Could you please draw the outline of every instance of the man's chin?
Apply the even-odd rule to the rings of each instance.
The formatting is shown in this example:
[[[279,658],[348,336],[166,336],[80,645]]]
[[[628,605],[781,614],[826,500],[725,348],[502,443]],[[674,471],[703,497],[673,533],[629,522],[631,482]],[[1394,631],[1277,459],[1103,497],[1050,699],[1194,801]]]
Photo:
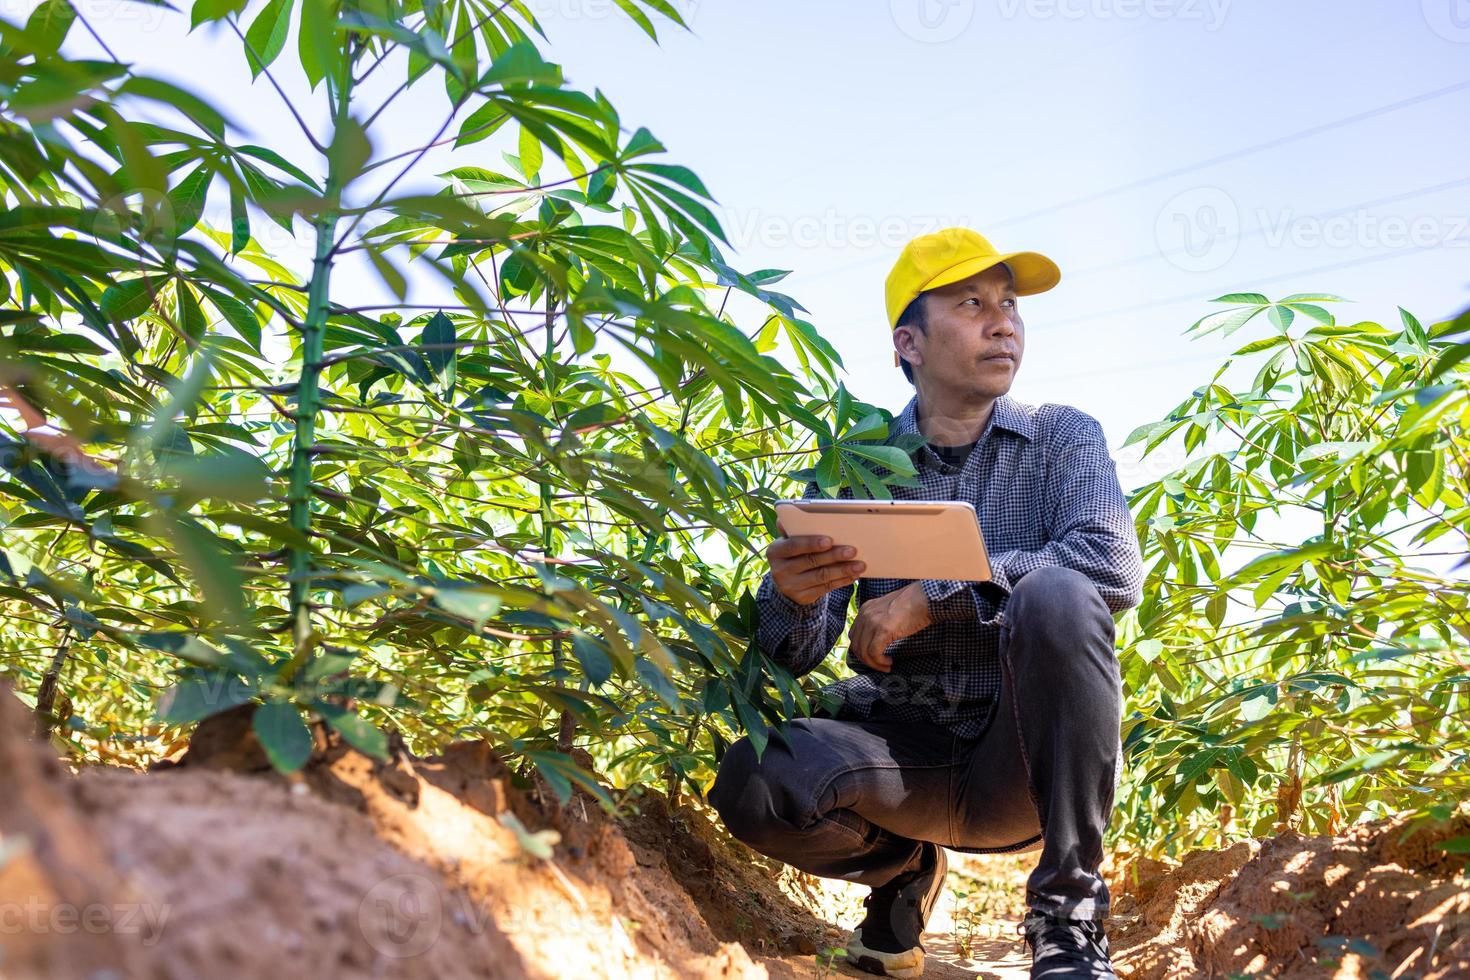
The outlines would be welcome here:
[[[1001,397],[1009,392],[1013,384],[1014,372],[1009,372],[1003,383],[997,383],[997,380],[981,379],[981,383],[972,386],[973,397],[978,399],[983,398],[992,399]]]

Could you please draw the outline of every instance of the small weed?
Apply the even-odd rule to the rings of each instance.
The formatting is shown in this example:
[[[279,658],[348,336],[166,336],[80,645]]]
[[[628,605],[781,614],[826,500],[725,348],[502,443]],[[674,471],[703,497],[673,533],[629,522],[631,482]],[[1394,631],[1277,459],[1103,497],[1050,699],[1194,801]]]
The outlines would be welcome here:
[[[834,972],[836,960],[848,956],[845,947],[831,946],[818,951],[815,955],[815,961],[818,980],[821,980]]]
[[[951,871],[949,888],[953,905],[953,935],[957,953],[965,959],[974,959],[976,940],[988,937],[992,930],[986,927],[1000,920],[1021,914],[1014,888],[1003,881],[977,877],[957,871]]]

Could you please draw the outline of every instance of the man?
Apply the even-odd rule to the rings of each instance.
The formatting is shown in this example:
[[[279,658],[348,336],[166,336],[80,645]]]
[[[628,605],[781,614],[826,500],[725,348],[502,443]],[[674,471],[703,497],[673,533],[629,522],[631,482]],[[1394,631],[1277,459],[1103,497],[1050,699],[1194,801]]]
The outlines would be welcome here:
[[[1110,895],[1097,869],[1121,769],[1121,685],[1112,616],[1141,601],[1142,569],[1136,534],[1101,427],[1090,415],[1064,404],[1023,405],[1008,395],[1024,353],[1024,328],[1016,297],[1050,290],[1061,278],[1055,263],[1036,252],[999,253],[974,230],[951,228],[909,242],[886,281],[886,308],[897,359],[916,390],[888,437],[917,433],[928,440],[914,451],[919,486],[893,488],[898,499],[964,499],[974,503],[994,571],[991,582],[868,579],[841,541],[782,535],[766,549],[770,567],[757,592],[759,644],[798,677],[822,662],[841,634],[853,590],[860,600],[845,660],[855,674],[823,689],[835,705],[789,724],[787,746],[772,740],[758,761],[747,735],[728,749],[709,797],[734,837],[808,873],[867,883],[866,914],[848,942],[849,963],[891,977],[919,977],[924,969],[921,933],[943,887],[947,848],[975,853],[1041,849],[1026,889],[1028,912],[1021,926],[1033,955],[1032,977],[1113,977],[1104,927]]]

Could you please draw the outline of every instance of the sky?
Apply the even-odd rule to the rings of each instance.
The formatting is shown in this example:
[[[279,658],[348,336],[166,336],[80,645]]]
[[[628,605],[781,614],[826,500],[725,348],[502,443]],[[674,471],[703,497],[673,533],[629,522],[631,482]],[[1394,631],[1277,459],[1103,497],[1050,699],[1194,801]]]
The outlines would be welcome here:
[[[1028,340],[1012,393],[1022,401],[1071,403],[1097,417],[1115,449],[1134,427],[1162,416],[1208,378],[1229,350],[1269,329],[1263,321],[1227,338],[1183,335],[1227,291],[1335,293],[1351,301],[1336,308],[1340,320],[1397,323],[1400,304],[1429,324],[1470,306],[1470,153],[1470,4],[1463,0],[882,0],[674,0],[691,30],[659,22],[660,42],[651,41],[609,0],[528,0],[572,86],[607,93],[628,128],[646,126],[711,188],[738,269],[790,269],[779,288],[795,297],[845,360],[845,382],[858,398],[899,411],[913,391],[894,363],[883,307],[883,280],[907,239],[948,225],[974,227],[1002,251],[1038,250],[1063,270],[1056,289],[1019,300]],[[219,101],[257,140],[311,154],[264,77],[252,84],[233,35],[216,27],[187,32],[187,16],[122,0],[78,0],[78,7],[114,53]],[[385,115],[394,147],[412,147],[433,133],[448,106],[442,88],[411,87]],[[283,57],[277,79],[318,132],[324,129],[323,90],[312,95]],[[363,269],[342,268],[335,295],[387,295]],[[1158,476],[1161,464],[1118,453],[1125,490]],[[503,168],[493,140],[455,153],[455,162]],[[451,156],[436,151],[426,158],[419,187],[432,190]],[[67,41],[70,53],[98,56],[97,42],[78,29]],[[305,266],[308,241],[269,243]],[[371,80],[385,96],[402,76],[394,67]],[[752,332],[760,311],[734,302],[730,308]],[[7,17],[19,17],[25,6],[6,0]]]

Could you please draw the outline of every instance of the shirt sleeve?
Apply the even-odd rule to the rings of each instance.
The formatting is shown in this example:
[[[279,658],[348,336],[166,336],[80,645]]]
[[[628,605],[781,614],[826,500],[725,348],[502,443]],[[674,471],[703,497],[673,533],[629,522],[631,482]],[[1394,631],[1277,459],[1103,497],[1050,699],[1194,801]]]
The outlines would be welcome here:
[[[1141,603],[1144,574],[1135,527],[1099,422],[1085,413],[1072,408],[1063,418],[1049,453],[1045,493],[1050,540],[1041,548],[1035,551],[1016,549],[990,555],[994,586],[1007,595],[1018,581],[1034,569],[1047,566],[1067,566],[1086,574],[1095,584],[1109,609],[1115,614]]]
[[[771,573],[767,570],[755,594],[757,614],[757,642],[764,652],[796,676],[804,675],[816,667],[834,647],[843,630],[855,584],[849,584],[833,590],[812,603],[799,604],[775,587]],[[810,481],[802,499],[811,499],[821,495],[818,483]]]
[[[964,580],[921,579],[921,586],[928,603],[931,618],[935,623],[967,620],[990,624],[998,614],[1000,603],[1008,593],[1008,589],[1003,591],[990,582],[977,583]]]

